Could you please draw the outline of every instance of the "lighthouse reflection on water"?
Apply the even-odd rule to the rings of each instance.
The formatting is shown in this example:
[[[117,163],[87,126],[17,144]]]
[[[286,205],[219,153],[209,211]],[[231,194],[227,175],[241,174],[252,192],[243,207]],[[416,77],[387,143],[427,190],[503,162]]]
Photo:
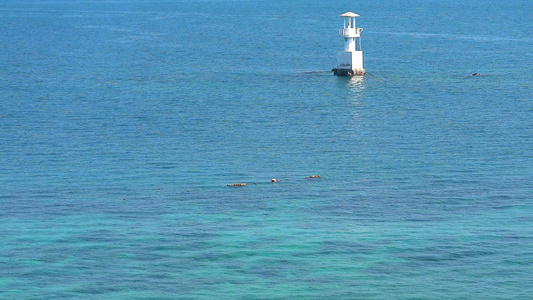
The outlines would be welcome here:
[[[359,93],[363,91],[365,87],[364,84],[364,76],[353,76],[348,79],[347,84],[348,87],[352,93]]]

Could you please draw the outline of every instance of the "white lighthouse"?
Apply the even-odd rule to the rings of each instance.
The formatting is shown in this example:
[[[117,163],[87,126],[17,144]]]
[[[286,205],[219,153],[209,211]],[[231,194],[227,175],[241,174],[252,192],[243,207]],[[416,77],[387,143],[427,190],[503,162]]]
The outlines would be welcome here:
[[[339,29],[339,33],[344,39],[344,51],[338,53],[338,67],[333,69],[335,75],[344,76],[365,75],[365,70],[363,66],[363,52],[361,48],[361,33],[364,28],[357,28],[355,18],[360,16],[352,12],[347,12],[339,16],[343,17],[344,23],[343,29]]]

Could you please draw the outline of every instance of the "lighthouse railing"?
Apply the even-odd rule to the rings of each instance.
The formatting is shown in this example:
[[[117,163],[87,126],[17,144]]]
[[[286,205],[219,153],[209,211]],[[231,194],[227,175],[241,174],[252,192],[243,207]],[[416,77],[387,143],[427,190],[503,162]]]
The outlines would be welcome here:
[[[360,37],[360,33],[364,30],[361,28],[346,28],[342,29],[339,29],[339,35],[351,37]]]

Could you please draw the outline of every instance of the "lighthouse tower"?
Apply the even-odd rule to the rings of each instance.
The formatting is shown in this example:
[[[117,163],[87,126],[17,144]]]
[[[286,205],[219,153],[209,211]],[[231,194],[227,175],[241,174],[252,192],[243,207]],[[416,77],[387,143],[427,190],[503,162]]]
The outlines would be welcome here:
[[[357,28],[355,20],[359,15],[352,12],[347,12],[339,16],[344,18],[344,25],[343,29],[339,29],[339,33],[344,39],[344,51],[338,53],[338,67],[333,69],[335,75],[344,76],[365,75],[365,70],[363,66],[363,52],[361,48],[361,33],[364,28]]]

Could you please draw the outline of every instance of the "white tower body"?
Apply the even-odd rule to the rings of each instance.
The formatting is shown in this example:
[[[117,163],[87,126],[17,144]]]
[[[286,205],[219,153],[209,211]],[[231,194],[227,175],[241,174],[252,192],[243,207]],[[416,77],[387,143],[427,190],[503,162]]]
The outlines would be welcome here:
[[[339,34],[344,38],[344,50],[338,54],[338,63],[337,68],[333,69],[335,75],[345,76],[364,75],[365,71],[363,64],[363,52],[361,48],[361,33],[364,28],[357,28],[355,18],[360,16],[352,12],[348,12],[341,15],[344,20],[344,28],[339,30]]]

